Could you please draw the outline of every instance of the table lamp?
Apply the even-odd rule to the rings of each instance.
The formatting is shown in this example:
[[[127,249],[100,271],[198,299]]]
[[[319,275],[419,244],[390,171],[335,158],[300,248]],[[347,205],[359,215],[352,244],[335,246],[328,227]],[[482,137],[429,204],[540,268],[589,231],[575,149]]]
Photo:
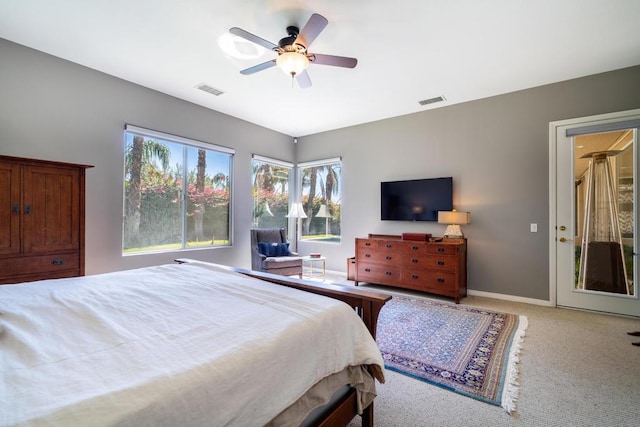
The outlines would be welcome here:
[[[470,224],[470,212],[459,212],[454,209],[451,211],[438,211],[438,223],[443,224],[447,224],[447,227],[445,231],[444,236],[446,238],[462,239],[464,236],[459,224]]]

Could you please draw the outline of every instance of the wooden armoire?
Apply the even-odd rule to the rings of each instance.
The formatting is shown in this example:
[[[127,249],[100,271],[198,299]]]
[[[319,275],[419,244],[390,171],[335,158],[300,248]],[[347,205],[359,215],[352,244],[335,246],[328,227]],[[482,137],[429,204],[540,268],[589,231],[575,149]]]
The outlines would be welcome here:
[[[85,220],[85,171],[92,166],[4,156],[0,155],[0,284],[16,283],[47,279],[79,276],[84,275]]]

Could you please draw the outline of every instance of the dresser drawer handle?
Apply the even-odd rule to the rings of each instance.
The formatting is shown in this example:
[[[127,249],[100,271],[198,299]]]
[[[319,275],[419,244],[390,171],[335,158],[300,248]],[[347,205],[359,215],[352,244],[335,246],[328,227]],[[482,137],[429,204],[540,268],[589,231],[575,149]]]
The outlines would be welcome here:
[[[445,281],[445,279],[443,278],[439,278],[441,277],[437,278],[437,282],[442,283],[446,282]]]
[[[371,255],[367,253],[368,254],[363,255],[367,258],[370,258],[371,256]]]
[[[414,273],[411,277],[413,280],[414,278],[414,280],[419,278],[419,276],[415,274]]]
[[[445,248],[443,247],[439,247],[438,246],[437,251],[441,253],[444,252],[445,252]]]
[[[12,214],[14,215],[18,215],[19,213],[19,205],[17,203],[13,203],[15,204],[12,204]]]
[[[386,260],[390,260],[393,258],[390,256],[386,256],[385,258]]]
[[[62,265],[64,264],[64,260],[62,259],[54,259],[52,262],[53,265]]]
[[[386,246],[385,244],[386,248],[392,248],[392,244],[386,244]]]
[[[438,260],[437,263],[437,265],[442,266],[446,265],[445,264],[445,262],[441,260]]]
[[[415,245],[414,244],[411,248],[413,251],[414,249],[414,251],[419,249],[419,246]]]
[[[412,261],[410,262],[414,263],[418,263],[419,261],[418,259],[414,258],[410,260]]]
[[[371,243],[369,242],[365,242],[365,246],[369,247],[370,245],[371,247]]]
[[[371,272],[370,268],[365,268],[365,270],[364,268],[365,272]]]
[[[391,273],[393,272],[387,271],[386,270],[385,275],[390,276],[393,274]]]

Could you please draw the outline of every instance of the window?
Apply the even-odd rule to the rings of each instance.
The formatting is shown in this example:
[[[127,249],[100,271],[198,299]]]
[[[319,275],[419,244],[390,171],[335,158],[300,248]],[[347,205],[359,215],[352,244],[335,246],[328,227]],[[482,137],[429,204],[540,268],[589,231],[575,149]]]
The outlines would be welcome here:
[[[289,187],[293,164],[256,155],[254,155],[252,160],[253,204],[253,228],[283,228],[287,229],[288,221],[287,217],[289,201]]]
[[[307,241],[311,240],[321,242],[341,242],[341,181],[342,163],[340,157],[312,162],[299,163],[298,170],[300,179],[301,199],[302,205],[307,218],[302,220],[301,236],[303,240]]]
[[[127,125],[125,129],[125,148],[124,157],[125,165],[124,188],[123,254],[129,254],[154,251],[173,251],[181,249],[230,245],[230,230],[231,170],[234,150]]]

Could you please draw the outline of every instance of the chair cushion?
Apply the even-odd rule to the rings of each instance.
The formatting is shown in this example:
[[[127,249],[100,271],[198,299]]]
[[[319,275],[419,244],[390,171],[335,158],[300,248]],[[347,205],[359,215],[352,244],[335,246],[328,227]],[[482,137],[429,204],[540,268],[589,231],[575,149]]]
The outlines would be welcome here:
[[[295,271],[292,275],[298,273],[302,271],[302,257],[296,257],[282,256],[280,257],[269,257],[264,260],[263,267],[266,270],[275,269],[290,268],[295,267],[299,268],[299,271]]]
[[[286,256],[290,254],[289,247],[289,243],[278,243],[258,242],[258,251],[263,255],[269,257],[273,257]]]

